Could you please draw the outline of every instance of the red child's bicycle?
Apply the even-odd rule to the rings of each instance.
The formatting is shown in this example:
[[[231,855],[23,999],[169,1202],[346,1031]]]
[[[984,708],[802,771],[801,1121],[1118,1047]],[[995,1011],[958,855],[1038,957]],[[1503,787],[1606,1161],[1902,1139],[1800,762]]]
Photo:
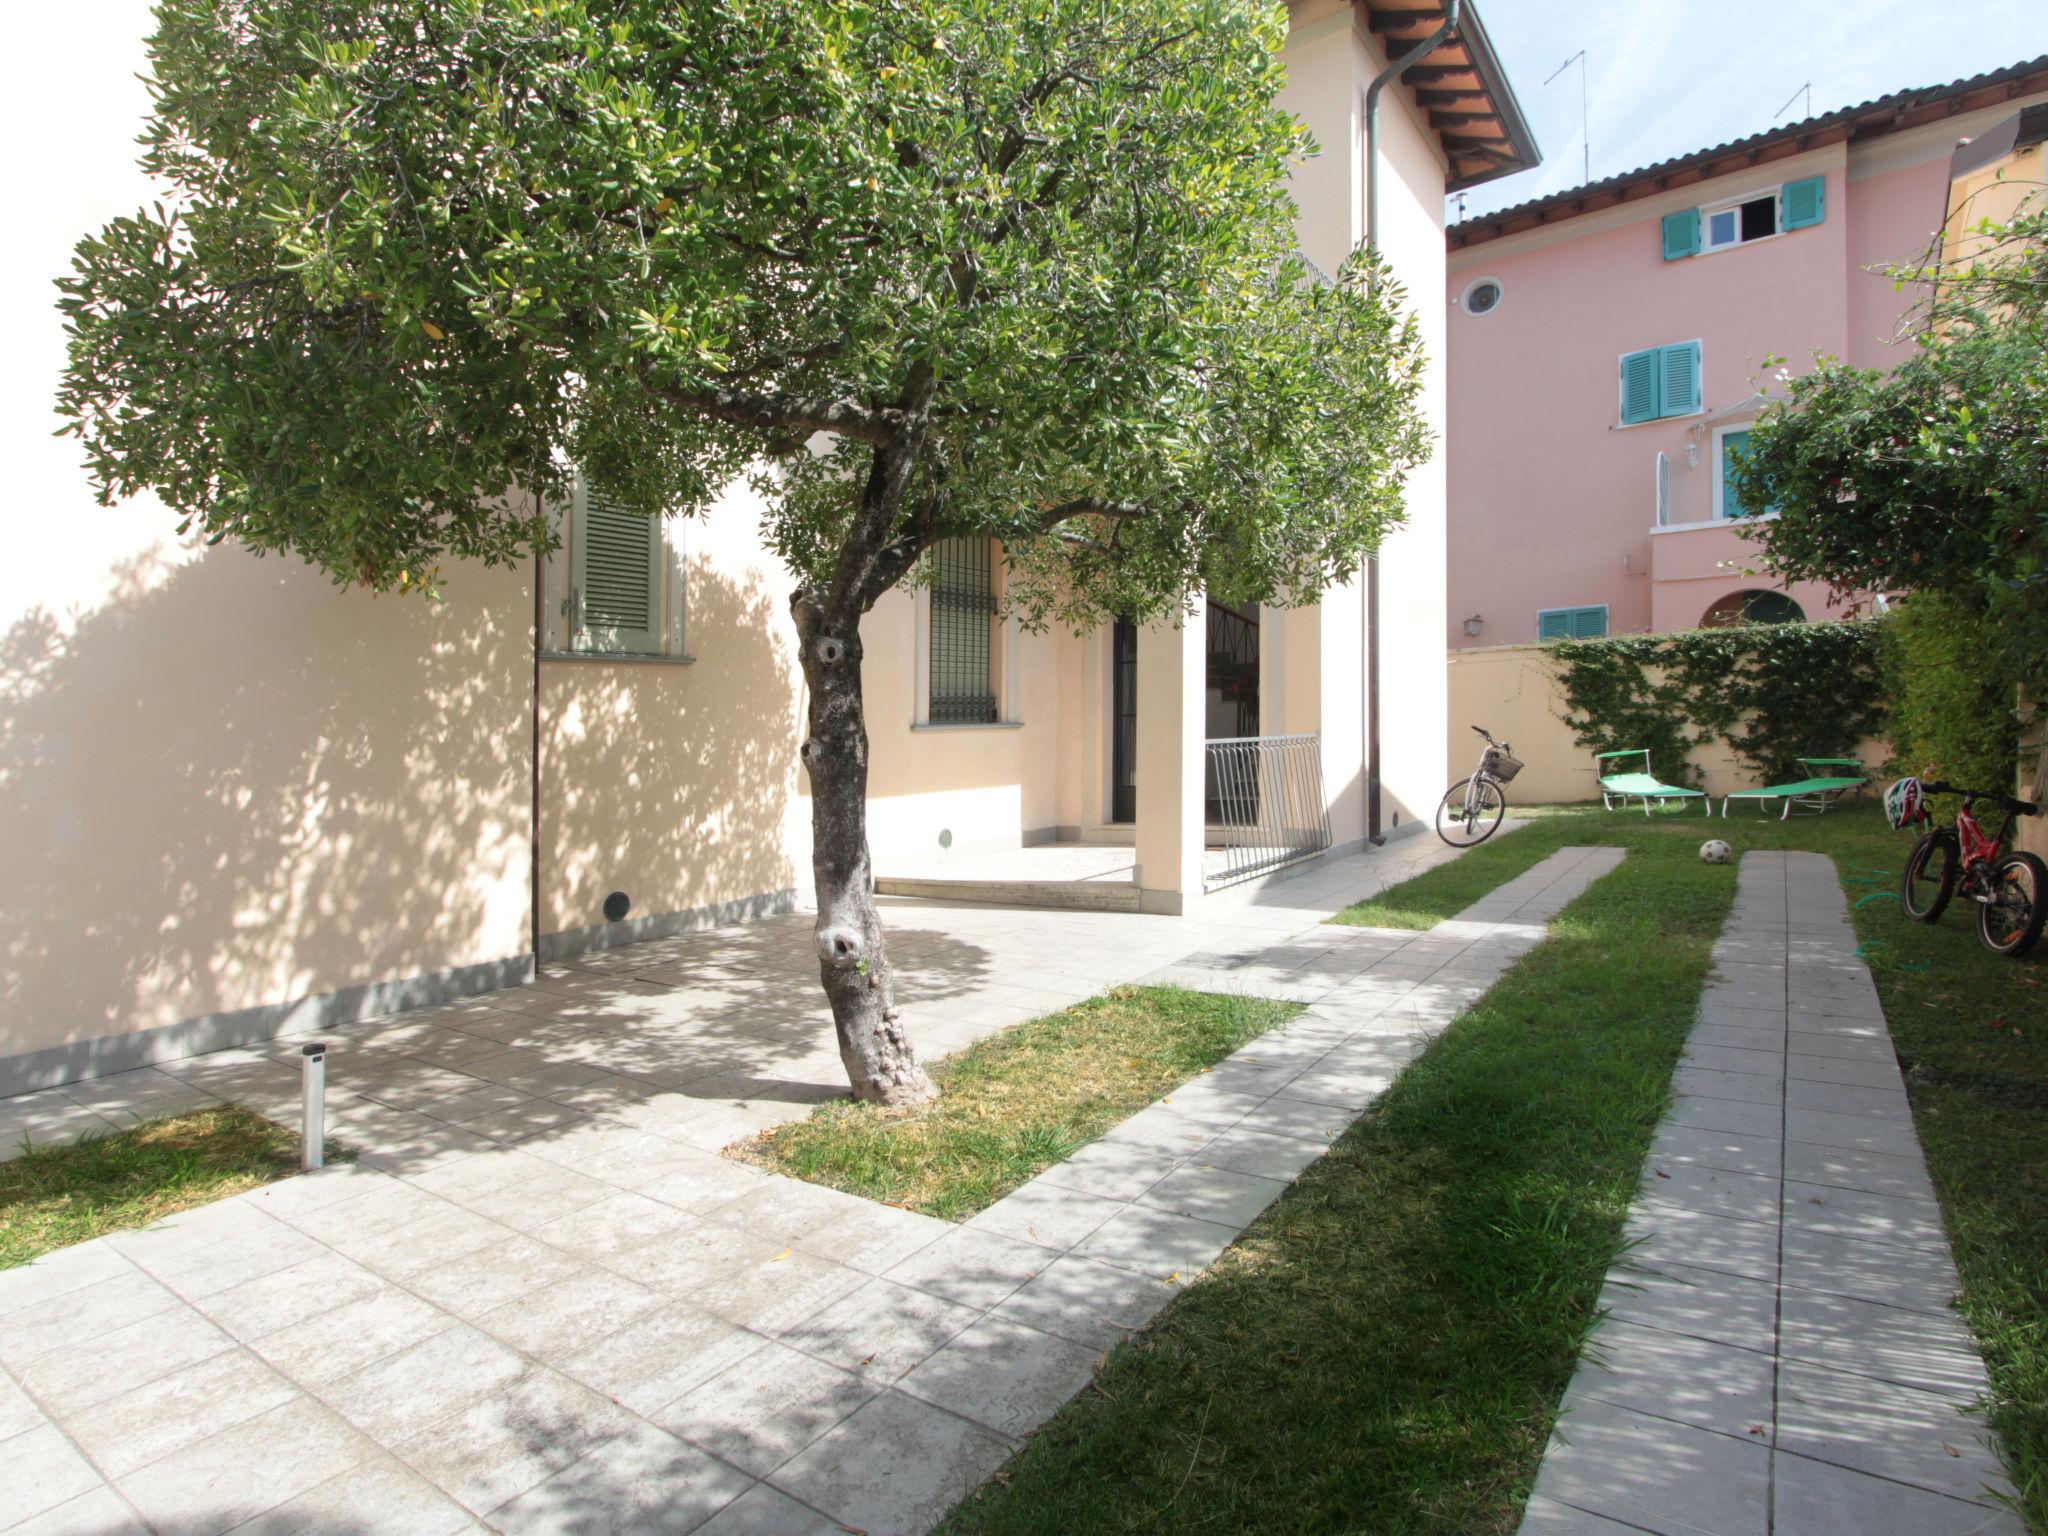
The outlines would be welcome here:
[[[1907,916],[1933,924],[1958,892],[1977,906],[1976,921],[1979,940],[1994,953],[2016,958],[2028,953],[2048,923],[2048,866],[2035,854],[2007,851],[2018,816],[2039,814],[2035,804],[1996,792],[1967,790],[1942,782],[1904,778],[1886,793],[1886,812],[1894,827],[1927,826],[1907,859],[1899,897]],[[1936,825],[1925,797],[1942,793],[1960,794],[1964,799],[1953,828]],[[1979,800],[1992,803],[2007,812],[1997,837],[1986,837],[1973,812]]]

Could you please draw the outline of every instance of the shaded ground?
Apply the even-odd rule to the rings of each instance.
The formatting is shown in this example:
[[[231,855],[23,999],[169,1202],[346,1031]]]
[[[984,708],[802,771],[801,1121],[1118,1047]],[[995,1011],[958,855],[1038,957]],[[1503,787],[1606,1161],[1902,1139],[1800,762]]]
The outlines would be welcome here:
[[[225,1107],[153,1121],[127,1131],[86,1137],[66,1146],[36,1146],[0,1165],[0,1270],[26,1263],[56,1249],[110,1232],[145,1226],[164,1217],[298,1172],[299,1137],[277,1125],[238,1108]]]

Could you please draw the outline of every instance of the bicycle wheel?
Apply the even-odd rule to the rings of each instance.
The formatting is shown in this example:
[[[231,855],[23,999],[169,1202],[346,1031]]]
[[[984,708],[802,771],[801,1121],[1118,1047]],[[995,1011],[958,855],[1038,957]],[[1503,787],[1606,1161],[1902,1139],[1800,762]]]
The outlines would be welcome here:
[[[1960,866],[1959,845],[1953,832],[1946,828],[1925,833],[1915,845],[1908,858],[1901,878],[1900,901],[1905,914],[1922,923],[1933,923],[1939,919],[1954,894]]]
[[[1996,861],[1987,875],[1992,898],[1977,907],[1977,925],[1979,940],[1994,953],[2016,958],[2026,955],[2038,939],[2048,918],[2048,865],[2031,853],[2009,853]]]
[[[1436,828],[1441,840],[1454,847],[1470,847],[1487,839],[1498,826],[1505,812],[1506,800],[1499,786],[1492,778],[1482,777],[1475,782],[1470,778],[1458,781],[1447,790],[1436,812]],[[1468,808],[1467,785],[1474,786]]]

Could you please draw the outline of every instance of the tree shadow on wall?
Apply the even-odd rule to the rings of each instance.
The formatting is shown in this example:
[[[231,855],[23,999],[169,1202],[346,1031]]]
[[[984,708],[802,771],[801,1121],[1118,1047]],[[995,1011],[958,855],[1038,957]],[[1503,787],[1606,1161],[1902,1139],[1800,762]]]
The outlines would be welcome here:
[[[757,573],[738,578],[699,558],[689,566],[689,644],[697,662],[689,666],[588,662],[544,664],[541,832],[544,933],[600,928],[607,894],[625,891],[637,919],[785,892],[809,881],[790,858],[800,734],[793,633],[785,610]],[[602,942],[630,937],[631,926],[595,936]]]
[[[462,570],[441,604],[337,590],[309,568],[224,548],[184,562],[155,553],[116,567],[105,602],[67,626],[45,608],[28,611],[0,637],[0,822],[9,851],[0,873],[0,1053],[19,1052],[517,954],[526,947],[531,588],[522,572]]]

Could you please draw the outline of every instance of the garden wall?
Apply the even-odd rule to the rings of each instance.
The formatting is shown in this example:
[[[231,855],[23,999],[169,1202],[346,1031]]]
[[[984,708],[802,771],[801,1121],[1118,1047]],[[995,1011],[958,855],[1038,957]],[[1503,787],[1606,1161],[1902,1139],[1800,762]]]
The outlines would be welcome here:
[[[2022,819],[2017,837],[2018,846],[2048,859],[2048,803],[2048,772],[2036,773],[2048,748],[2048,710],[2037,707],[2021,737],[2017,795],[2043,805],[2043,815]]]
[[[1476,762],[1479,743],[1468,727],[1483,724],[1498,738],[1510,741],[1526,766],[1511,786],[1510,799],[1517,804],[1597,800],[1599,792],[1591,748],[1580,745],[1564,718],[1566,707],[1557,658],[1548,648],[1533,644],[1453,651],[1448,660],[1449,749],[1453,778],[1465,775]],[[1718,738],[1689,754],[1700,786],[1716,797],[1760,783],[1755,771]],[[1881,738],[1865,741],[1855,754],[1874,768],[1886,761],[1888,748]],[[1675,776],[1658,763],[1658,775],[1671,783]]]

